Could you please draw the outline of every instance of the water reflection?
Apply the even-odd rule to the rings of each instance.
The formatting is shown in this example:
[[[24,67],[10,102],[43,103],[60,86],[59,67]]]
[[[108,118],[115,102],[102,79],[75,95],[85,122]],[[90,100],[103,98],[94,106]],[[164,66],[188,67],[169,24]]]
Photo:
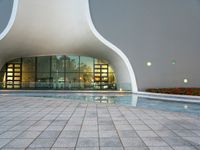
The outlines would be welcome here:
[[[111,95],[93,95],[87,96],[89,95],[83,95],[80,97],[78,98],[77,96],[77,99],[81,99],[85,101],[91,101],[100,103],[115,104],[119,104],[128,105],[135,106],[136,108],[138,100],[138,96],[136,95],[126,95],[122,94],[124,95],[113,95],[115,96]]]
[[[200,115],[200,104],[194,103],[178,102],[172,101],[162,100],[158,98],[157,99],[153,98],[142,97],[137,95],[131,94],[127,94],[107,93],[106,94],[100,93],[51,93],[10,93],[7,95],[17,97],[15,96],[41,97],[56,98],[56,101],[59,97],[60,98],[68,100],[77,101],[75,100],[81,101],[111,104],[119,104],[123,105],[132,106],[140,108],[145,108],[158,110],[162,110],[174,112],[184,112]],[[2,92],[1,96],[4,96],[2,95],[7,93],[3,93]]]

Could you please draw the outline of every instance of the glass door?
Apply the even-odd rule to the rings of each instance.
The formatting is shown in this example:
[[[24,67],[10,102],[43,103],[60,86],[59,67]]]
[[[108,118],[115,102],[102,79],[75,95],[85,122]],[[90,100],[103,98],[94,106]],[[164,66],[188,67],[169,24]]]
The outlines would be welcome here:
[[[94,76],[95,88],[98,89],[108,89],[108,77],[109,79],[108,75],[109,69],[108,71],[109,65],[107,64],[94,64]]]
[[[6,88],[11,89],[17,89],[21,88],[21,63],[9,63],[7,64],[6,77]]]

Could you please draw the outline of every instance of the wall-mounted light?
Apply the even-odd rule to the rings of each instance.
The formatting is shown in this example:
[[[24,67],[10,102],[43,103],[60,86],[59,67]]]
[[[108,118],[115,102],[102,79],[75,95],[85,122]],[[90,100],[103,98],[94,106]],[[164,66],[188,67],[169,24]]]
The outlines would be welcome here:
[[[149,60],[147,63],[146,61],[146,66],[152,66],[152,64]]]
[[[173,59],[171,63],[174,65],[176,64],[176,61],[174,60]]]
[[[184,83],[188,83],[188,79],[186,77],[183,81]]]
[[[122,87],[121,89],[120,87],[119,91],[123,91]]]

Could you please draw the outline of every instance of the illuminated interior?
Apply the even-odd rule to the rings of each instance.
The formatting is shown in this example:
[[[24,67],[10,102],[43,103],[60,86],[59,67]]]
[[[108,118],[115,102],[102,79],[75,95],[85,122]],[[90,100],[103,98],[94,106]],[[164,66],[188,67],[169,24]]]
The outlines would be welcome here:
[[[4,89],[54,89],[77,90],[116,90],[117,88],[115,75],[113,70],[108,61],[90,57],[82,56],[67,56],[61,55],[63,56],[50,56],[32,57],[22,58],[16,59],[6,63],[1,70],[0,75],[1,88]]]

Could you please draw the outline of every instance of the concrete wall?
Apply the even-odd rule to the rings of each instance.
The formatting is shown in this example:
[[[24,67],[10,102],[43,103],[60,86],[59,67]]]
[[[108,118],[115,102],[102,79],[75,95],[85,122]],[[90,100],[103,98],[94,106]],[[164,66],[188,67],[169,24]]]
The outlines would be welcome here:
[[[93,21],[98,31],[108,40],[113,43],[124,52],[129,59],[134,70],[139,90],[143,90],[147,88],[164,87],[200,87],[200,11],[200,0],[124,0],[90,0],[90,8]],[[149,67],[146,66],[146,61],[151,61],[153,66]],[[189,82],[187,84],[183,82],[184,78],[187,78]],[[175,64],[171,63],[175,61]]]
[[[10,17],[12,10],[13,0],[0,0],[0,33],[4,30],[7,25],[10,18]]]

